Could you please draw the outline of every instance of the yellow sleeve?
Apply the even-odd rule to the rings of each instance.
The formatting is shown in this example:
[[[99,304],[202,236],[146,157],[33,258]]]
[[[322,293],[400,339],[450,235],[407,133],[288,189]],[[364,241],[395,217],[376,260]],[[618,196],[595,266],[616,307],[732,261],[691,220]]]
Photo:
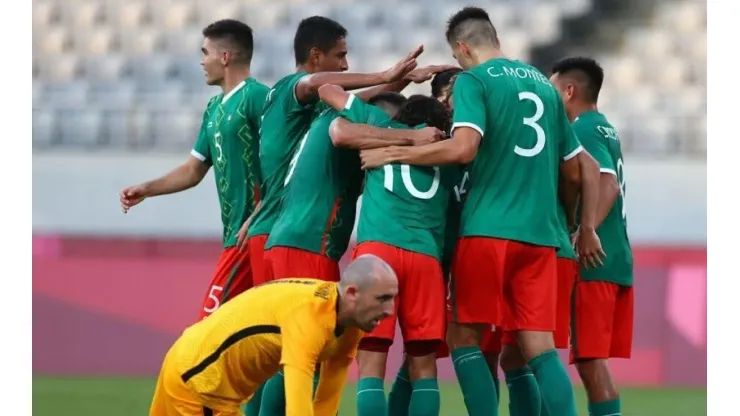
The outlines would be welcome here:
[[[282,348],[281,362],[285,380],[286,416],[313,416],[313,377],[317,360],[331,335],[331,330],[326,321],[316,314],[315,309],[307,308],[293,312],[281,326]]]
[[[338,411],[343,390],[348,374],[349,367],[353,361],[356,355],[358,345],[363,336],[362,332],[358,330],[350,330],[351,332],[344,335],[342,340],[340,349],[337,355],[328,359],[321,364],[320,378],[314,402],[316,416],[332,416],[336,415]]]

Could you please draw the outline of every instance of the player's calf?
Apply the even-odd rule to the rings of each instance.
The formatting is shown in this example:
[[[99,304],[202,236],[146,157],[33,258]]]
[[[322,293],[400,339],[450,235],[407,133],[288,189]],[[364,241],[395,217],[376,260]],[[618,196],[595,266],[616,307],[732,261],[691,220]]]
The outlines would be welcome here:
[[[378,338],[366,337],[360,343],[357,356],[358,370],[357,403],[357,412],[358,416],[376,416],[386,414],[386,400],[384,390],[384,379],[388,353],[392,340]]]
[[[435,416],[440,414],[440,398],[437,378],[436,355],[440,341],[437,340],[423,341],[410,341],[405,344],[409,369],[409,373],[412,385],[412,392],[408,408],[408,416]]]
[[[504,373],[509,393],[509,402],[508,406],[510,415],[514,416],[542,414],[542,399],[538,383],[533,373],[516,342],[515,334],[507,333],[504,338],[505,344],[502,348],[500,363]]]

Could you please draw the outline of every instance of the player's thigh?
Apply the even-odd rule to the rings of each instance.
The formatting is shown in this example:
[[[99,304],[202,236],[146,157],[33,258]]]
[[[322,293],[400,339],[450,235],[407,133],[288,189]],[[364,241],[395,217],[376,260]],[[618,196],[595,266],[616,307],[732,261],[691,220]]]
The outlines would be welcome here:
[[[405,342],[418,341],[440,341],[444,340],[445,322],[445,288],[441,265],[438,260],[430,256],[405,250],[401,255],[403,259],[402,269],[396,272],[403,276],[403,286],[399,288],[399,300],[398,317],[401,329]]]
[[[251,237],[247,241],[247,249],[249,254],[249,258],[253,279],[253,285],[256,286],[268,281],[265,268],[264,257],[264,250],[268,235],[256,235]]]
[[[339,280],[339,272],[338,263],[334,260],[328,257],[297,248],[280,246],[276,246],[269,249],[265,252],[265,260],[270,276],[272,280],[279,279],[301,277],[312,278],[331,282],[335,282]]]
[[[450,298],[452,309],[452,322],[467,324],[500,324],[502,319],[502,283],[504,267],[504,257],[506,248],[504,240],[480,237],[463,237],[458,241],[454,255],[450,280]]]
[[[571,346],[570,355],[572,363],[581,359],[588,359],[609,358],[611,348],[616,304],[619,286],[613,283],[598,281],[582,281],[579,275],[574,286],[571,307],[572,322],[571,329]]]
[[[534,245],[513,241],[508,241],[505,257],[503,296],[505,301],[504,310],[505,316],[504,331],[554,331],[557,300],[557,264],[555,248]]]
[[[245,250],[240,252],[237,247],[230,247],[223,250],[221,254],[213,276],[209,284],[203,300],[199,318],[201,319],[209,315],[224,303],[239,294],[252,287],[253,282],[248,252]]]
[[[610,358],[630,358],[632,349],[634,317],[634,287],[620,286],[617,292],[614,315],[612,339],[610,351]]]
[[[150,416],[178,416],[182,415],[189,416],[203,415],[203,405],[182,381],[173,365],[172,350],[165,357],[157,383],[152,403],[150,409]]]
[[[554,339],[555,347],[559,349],[567,349],[569,345],[571,318],[571,301],[573,288],[579,269],[579,264],[574,260],[563,258],[557,258],[557,294],[556,317],[556,325],[554,333]]]

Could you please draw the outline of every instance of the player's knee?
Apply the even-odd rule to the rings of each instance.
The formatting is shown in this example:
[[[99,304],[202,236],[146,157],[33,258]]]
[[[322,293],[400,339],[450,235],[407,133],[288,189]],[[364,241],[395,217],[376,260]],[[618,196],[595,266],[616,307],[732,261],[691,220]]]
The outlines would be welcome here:
[[[475,324],[468,324],[450,323],[447,330],[446,339],[451,351],[458,348],[477,346],[480,346],[480,342],[483,325]]]
[[[502,370],[506,372],[518,369],[523,368],[527,363],[521,351],[518,346],[514,345],[504,345],[499,359]]]
[[[406,352],[409,357],[421,357],[429,355],[435,355],[435,356],[441,342],[441,340],[425,340],[421,341],[410,341],[405,343],[405,348]]]
[[[381,353],[387,354],[392,344],[392,340],[383,339],[379,338],[374,338],[366,337],[360,341],[358,349],[364,351],[372,352]]]

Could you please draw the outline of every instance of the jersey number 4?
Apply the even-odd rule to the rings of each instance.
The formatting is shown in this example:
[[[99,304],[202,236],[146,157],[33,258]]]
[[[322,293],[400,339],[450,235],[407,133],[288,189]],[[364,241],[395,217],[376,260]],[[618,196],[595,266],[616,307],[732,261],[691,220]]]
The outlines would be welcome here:
[[[535,114],[531,117],[527,117],[523,118],[523,124],[532,128],[536,134],[536,144],[531,148],[527,149],[516,145],[514,149],[515,153],[523,157],[533,157],[540,153],[544,149],[546,142],[546,137],[544,129],[538,124],[544,113],[544,106],[540,97],[532,92],[520,92],[518,96],[520,101],[528,100],[534,102],[535,106]]]

